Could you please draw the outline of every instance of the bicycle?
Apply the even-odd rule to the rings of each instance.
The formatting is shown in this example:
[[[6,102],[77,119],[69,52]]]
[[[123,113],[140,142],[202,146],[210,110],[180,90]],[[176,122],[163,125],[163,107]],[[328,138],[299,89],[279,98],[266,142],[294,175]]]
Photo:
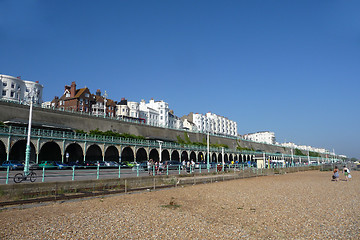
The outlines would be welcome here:
[[[14,182],[17,183],[21,183],[22,181],[26,181],[29,177],[30,182],[35,182],[37,177],[35,172],[30,172],[26,174],[21,173],[17,173],[14,177]]]

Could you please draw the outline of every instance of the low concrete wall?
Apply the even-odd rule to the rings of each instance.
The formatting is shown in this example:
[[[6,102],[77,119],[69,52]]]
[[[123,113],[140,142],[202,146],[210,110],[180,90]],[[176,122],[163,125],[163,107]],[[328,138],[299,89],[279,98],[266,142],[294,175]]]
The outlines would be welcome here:
[[[267,176],[277,174],[282,174],[310,170],[319,170],[321,166],[312,166],[308,167],[303,167],[284,168],[272,169],[261,169],[251,168],[243,170],[237,170],[226,172],[195,174],[160,176],[153,176],[113,179],[76,181],[39,183],[26,183],[7,185],[0,185],[0,206],[33,202],[51,201],[63,199],[67,199],[92,196],[119,193],[124,193],[132,191],[149,190],[161,188],[176,187],[180,185],[188,185],[210,183],[221,181],[263,176]]]

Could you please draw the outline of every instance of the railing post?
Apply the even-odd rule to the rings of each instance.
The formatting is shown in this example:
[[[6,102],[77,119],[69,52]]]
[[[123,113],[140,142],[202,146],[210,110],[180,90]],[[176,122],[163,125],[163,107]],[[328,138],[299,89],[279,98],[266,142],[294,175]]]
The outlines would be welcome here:
[[[137,169],[137,177],[139,177],[139,165],[136,165]]]
[[[166,165],[167,169],[167,174],[165,175],[168,175],[168,165]]]
[[[201,164],[199,164],[199,173],[201,173]]]
[[[100,165],[98,163],[97,168],[97,179],[99,179],[99,173],[100,175],[99,169],[100,171]]]
[[[44,182],[45,178],[45,166],[43,166],[42,178],[42,182]]]
[[[75,179],[75,164],[73,167],[72,177],[72,181],[76,180]]]
[[[7,171],[6,180],[6,184],[8,184],[9,174],[10,166],[7,166]]]
[[[122,177],[121,176],[121,166],[119,164],[119,173],[118,178]]]
[[[179,176],[181,173],[181,166],[179,164]]]

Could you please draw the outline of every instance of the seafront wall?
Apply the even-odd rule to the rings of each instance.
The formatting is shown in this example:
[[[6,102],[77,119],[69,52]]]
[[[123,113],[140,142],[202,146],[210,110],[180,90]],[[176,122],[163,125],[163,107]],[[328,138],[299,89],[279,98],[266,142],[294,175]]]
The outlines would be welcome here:
[[[191,142],[203,142],[204,137],[206,140],[206,134],[182,131],[183,130],[170,129],[123,121],[107,118],[97,117],[86,114],[82,114],[43,108],[39,107],[33,107],[33,116],[32,118],[33,126],[40,125],[44,125],[83,130],[87,132],[91,130],[99,129],[101,131],[107,131],[109,130],[120,133],[126,133],[143,136],[150,139],[161,139],[165,141],[177,141],[178,136],[185,140],[185,134],[187,134]],[[271,145],[216,136],[210,136],[210,143],[224,144],[228,145],[230,149],[236,149],[237,146],[250,149],[273,153],[278,153],[291,154],[290,149],[278,146]],[[29,106],[8,102],[0,101],[0,122],[13,121],[17,121],[28,122],[29,110]]]

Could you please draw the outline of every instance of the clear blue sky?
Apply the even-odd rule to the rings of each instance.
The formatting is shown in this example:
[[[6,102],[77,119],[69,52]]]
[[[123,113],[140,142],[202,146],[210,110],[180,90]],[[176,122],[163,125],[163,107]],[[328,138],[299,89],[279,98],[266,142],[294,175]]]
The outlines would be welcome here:
[[[322,147],[350,157],[360,158],[359,144],[360,126],[359,98],[360,80],[360,1],[302,0],[200,1],[187,0],[175,1],[136,0],[122,1],[59,1],[25,1],[0,0],[0,73],[20,77],[25,80],[38,81],[44,85],[44,100],[52,100],[54,96],[61,96],[65,86],[75,80],[79,88],[86,86],[94,93],[97,89],[106,90],[110,98],[118,101],[123,97],[132,101],[155,99],[166,101],[179,117],[190,112],[205,113],[209,111],[225,116],[237,122],[239,134],[266,130],[274,131],[278,142],[290,141],[300,144]]]

